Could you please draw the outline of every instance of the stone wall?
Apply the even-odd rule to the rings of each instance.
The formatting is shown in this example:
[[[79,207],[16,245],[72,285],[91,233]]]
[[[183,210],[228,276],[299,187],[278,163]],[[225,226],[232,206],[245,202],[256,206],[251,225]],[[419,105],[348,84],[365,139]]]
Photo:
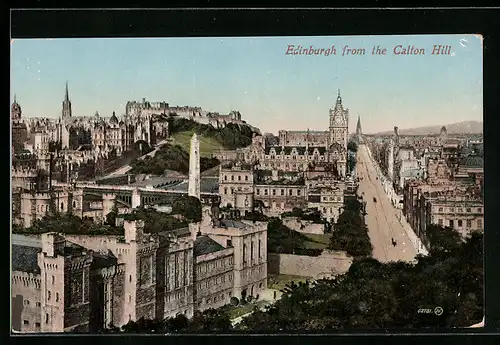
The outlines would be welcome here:
[[[268,273],[275,275],[291,275],[308,277],[316,279],[332,275],[346,273],[352,263],[352,258],[348,256],[343,252],[337,251],[334,252],[324,251],[320,256],[316,257],[299,255],[285,254],[280,254],[268,253]]]

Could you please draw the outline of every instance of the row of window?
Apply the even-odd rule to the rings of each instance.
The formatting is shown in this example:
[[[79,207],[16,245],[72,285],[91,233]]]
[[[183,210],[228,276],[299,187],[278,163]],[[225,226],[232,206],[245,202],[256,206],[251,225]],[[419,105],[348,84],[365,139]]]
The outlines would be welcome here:
[[[307,164],[306,162],[302,163],[290,163],[290,164],[287,162],[283,164],[276,163],[272,162],[265,162],[265,161],[258,165],[262,168],[280,168],[280,166],[284,167],[285,169],[292,168],[297,168],[300,166],[304,166]]]
[[[225,267],[231,267],[233,264],[233,257],[225,257],[227,258],[213,260],[209,262],[198,265],[197,269],[197,273],[199,274],[213,271],[214,270]]]
[[[322,200],[326,202],[329,201],[336,201],[341,202],[343,201],[343,197],[342,196],[334,197],[336,196],[331,197],[333,196],[328,197],[324,196],[323,198],[322,196]]]
[[[50,301],[51,299],[51,291],[48,290],[47,293],[47,301]],[[59,302],[59,293],[56,292],[56,294],[55,301],[58,302]]]
[[[251,241],[250,256],[250,263],[252,263],[254,262],[255,242],[253,241]],[[243,263],[244,265],[247,264],[247,254],[248,256],[247,249],[247,245],[245,244],[243,244]],[[258,242],[258,252],[257,250],[259,260],[261,259],[262,255],[262,242],[260,239]]]
[[[181,291],[178,291],[173,293],[167,294],[167,302],[174,301],[180,299],[185,294]]]
[[[255,274],[264,272],[263,271],[263,267],[262,265],[258,267],[254,267],[250,269],[244,271],[243,276],[246,278],[248,278],[254,275]]]
[[[256,190],[256,195],[261,195],[268,196],[269,191],[270,190],[266,188],[261,190],[262,189],[258,188]],[[279,190],[281,196],[285,196],[286,193],[284,188]],[[296,196],[301,196],[301,189],[295,189],[297,191],[295,192]],[[294,189],[288,189],[288,196],[293,196],[293,191]],[[272,189],[271,192],[273,196],[276,196],[277,194],[277,189]]]
[[[242,176],[240,175],[238,175],[237,178],[238,181],[241,181],[242,180]],[[245,175],[244,178],[245,181],[248,181],[249,180],[249,176],[247,175]],[[233,175],[230,176],[231,181],[234,181],[235,180],[235,176]],[[224,175],[224,181],[227,181],[228,180],[228,176],[226,175]]]
[[[232,186],[229,190],[230,190],[230,193],[228,193],[228,188],[226,187],[225,186],[223,193],[225,195],[232,194],[230,195],[234,194],[235,189]],[[242,187],[238,187],[237,190],[240,191],[245,190],[243,191],[247,191],[250,189],[246,187],[242,189]]]
[[[314,152],[313,155],[308,155],[310,156],[304,155],[298,155],[298,153],[295,155],[281,155],[277,154],[271,149],[270,153],[272,154],[268,155],[264,155],[266,159],[291,159],[295,160],[299,159],[303,160],[308,158],[311,159],[317,159],[317,157],[321,157],[319,151]]]
[[[30,305],[30,301],[27,299],[24,300],[24,305],[26,306]],[[36,307],[41,307],[41,302],[36,302]]]
[[[458,207],[456,212],[459,213],[463,213],[463,208],[459,207]],[[483,211],[482,207],[479,207],[475,210],[479,213],[482,213]],[[449,212],[455,212],[455,207],[450,207],[448,208]],[[467,210],[464,212],[470,213],[473,211],[471,210],[473,209],[469,208],[464,209]],[[439,207],[438,211],[443,213],[444,209],[443,207]]]
[[[272,209],[276,209],[277,208],[277,204],[274,200],[272,203]],[[286,203],[282,202],[281,201],[280,206],[281,209],[285,209],[285,204]],[[269,207],[269,203],[268,201],[264,201],[264,205],[266,208]]]
[[[477,227],[478,229],[482,229],[483,225],[482,219],[477,219],[476,221]],[[455,220],[449,220],[447,225],[445,226],[453,227],[451,228],[455,227]],[[472,220],[466,220],[466,228],[472,228]],[[463,220],[459,219],[457,221],[457,227],[463,227]],[[440,226],[444,226],[444,220],[441,218],[438,219],[438,223]]]
[[[208,304],[214,304],[219,301],[224,300],[224,294],[217,294],[219,295],[214,295],[207,298],[206,297],[205,303]],[[232,296],[232,293],[228,293],[228,298],[229,300]],[[203,303],[202,301],[200,304],[200,306],[202,302]]]
[[[215,286],[221,284],[223,284],[228,281],[228,282],[232,282],[233,280],[233,272],[229,272],[222,275],[216,276],[218,277],[213,277],[197,284],[198,290],[200,290],[204,288],[207,289],[211,287],[211,286]]]
[[[38,322],[35,322],[35,326],[36,328],[40,328],[41,326],[42,325]],[[24,320],[23,323],[24,325],[28,325],[30,324],[28,320]]]
[[[49,211],[49,205],[45,204],[37,205],[37,211],[38,213],[47,212]],[[60,210],[63,211],[64,211],[64,203],[61,203],[60,206]],[[77,204],[74,200],[72,206],[74,208],[78,207],[77,206]]]

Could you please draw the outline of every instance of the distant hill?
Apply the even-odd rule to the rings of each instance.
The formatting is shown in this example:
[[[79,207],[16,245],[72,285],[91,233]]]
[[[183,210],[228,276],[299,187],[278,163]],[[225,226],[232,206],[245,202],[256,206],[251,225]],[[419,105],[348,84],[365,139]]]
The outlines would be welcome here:
[[[483,122],[475,121],[466,121],[462,122],[443,125],[447,128],[446,129],[448,134],[476,134],[483,133]],[[399,129],[398,131],[400,135],[418,135],[435,134],[439,134],[441,129],[442,125],[432,126],[421,127],[406,129]],[[373,134],[380,135],[385,135],[392,134],[394,130],[376,133]]]

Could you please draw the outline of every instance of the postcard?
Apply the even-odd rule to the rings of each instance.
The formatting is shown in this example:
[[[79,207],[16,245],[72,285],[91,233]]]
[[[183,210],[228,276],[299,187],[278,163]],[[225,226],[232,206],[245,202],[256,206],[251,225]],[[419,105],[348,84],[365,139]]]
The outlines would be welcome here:
[[[335,332],[346,330],[461,328],[484,327],[483,285],[484,177],[482,66],[482,37],[475,35],[365,36],[22,39],[11,39],[12,261],[11,329],[13,333],[226,333]]]

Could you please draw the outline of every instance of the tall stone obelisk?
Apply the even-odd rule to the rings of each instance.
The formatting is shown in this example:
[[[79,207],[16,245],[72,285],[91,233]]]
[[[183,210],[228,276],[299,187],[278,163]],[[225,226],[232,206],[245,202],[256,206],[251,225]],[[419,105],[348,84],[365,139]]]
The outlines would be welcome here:
[[[388,171],[388,177],[391,182],[393,181],[394,167],[394,143],[393,139],[390,139],[389,144],[388,163],[387,161]]]
[[[200,143],[196,133],[194,133],[190,141],[189,176],[188,195],[200,199],[200,178],[201,180],[200,173]]]

